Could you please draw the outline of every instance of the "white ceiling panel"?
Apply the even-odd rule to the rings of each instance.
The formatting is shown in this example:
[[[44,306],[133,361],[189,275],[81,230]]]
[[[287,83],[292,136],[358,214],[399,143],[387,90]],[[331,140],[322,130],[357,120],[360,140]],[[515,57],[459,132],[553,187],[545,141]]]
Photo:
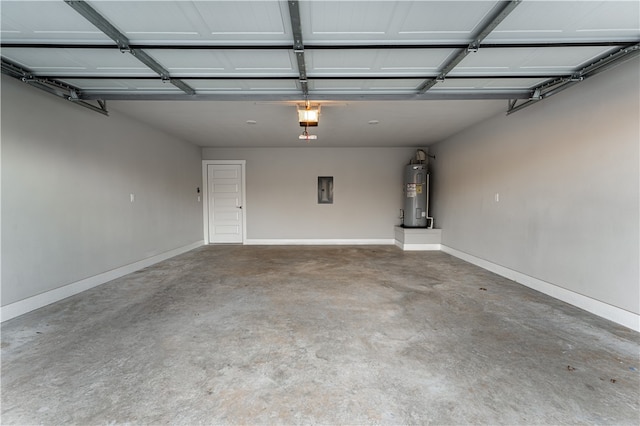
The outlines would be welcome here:
[[[190,49],[180,50],[168,49],[166,50],[149,50],[150,54],[174,75],[186,76],[229,75],[254,75],[267,76],[274,75],[294,77],[298,75],[294,64],[295,60],[293,51],[285,49],[279,50],[210,50]]]
[[[248,90],[253,91],[285,92],[290,93],[294,93],[299,92],[300,88],[295,80],[246,80],[246,86]]]
[[[224,55],[224,51],[202,50],[148,50],[154,59],[160,62],[171,74],[197,76],[232,72],[232,67]]]
[[[528,89],[542,83],[548,79],[543,78],[511,78],[507,79],[447,79],[443,82],[439,83],[431,89],[435,91],[440,90],[447,90],[451,89],[464,90],[472,90],[493,89],[497,90],[506,89]]]
[[[31,70],[37,75],[51,75],[49,76],[74,74],[83,75],[133,75],[156,76],[157,74],[145,66],[131,55],[122,53],[115,49],[80,49],[46,48],[27,49],[11,48],[3,48],[2,56]]]
[[[488,74],[492,75],[509,74],[541,74],[562,75],[578,69],[584,64],[594,60],[612,49],[608,47],[575,47],[568,49],[556,47],[552,48],[513,48],[481,49],[477,52],[470,54],[452,71],[450,75],[477,75]]]
[[[117,79],[87,79],[83,78],[81,79],[69,78],[67,79],[61,79],[60,81],[74,86],[82,90],[95,91],[109,91],[132,90],[137,86],[133,80],[128,81]]]
[[[322,93],[327,91],[348,92],[360,91],[364,93],[402,93],[407,94],[415,92],[416,88],[423,82],[423,79],[352,79],[346,80],[333,79],[329,80],[310,80],[309,87],[312,92]]]
[[[446,59],[456,52],[452,49],[437,49],[433,50],[419,49],[412,49],[394,50],[390,49],[381,51],[382,61],[380,67],[380,71],[393,75],[397,74],[430,75],[441,68]]]
[[[470,41],[473,34],[479,24],[483,22],[496,5],[498,1],[410,1],[401,26],[398,30],[398,34],[404,38],[414,38],[445,41]]]
[[[145,93],[180,93],[180,89],[167,82],[164,82],[159,79],[148,80],[106,79],[75,79],[74,78],[61,80],[76,87],[87,93],[100,92],[137,93],[141,91]]]
[[[454,53],[454,49],[436,49],[432,50],[422,49],[408,49],[396,50],[388,49],[354,50],[350,49],[340,50],[312,50],[306,50],[306,55],[309,73],[315,76],[332,75],[348,75],[377,74],[392,76],[417,75],[426,76],[435,75],[446,59]]]
[[[373,90],[388,91],[396,91],[400,90],[405,91],[415,91],[418,86],[425,80],[421,78],[415,78],[413,79],[376,79],[368,80],[368,88]]]
[[[183,80],[200,93],[233,92],[246,91],[248,87],[246,80]]]
[[[367,84],[367,80],[365,79],[333,80],[335,79],[327,80],[313,80],[313,79],[309,81],[309,87],[310,91],[315,91],[319,92],[324,91],[334,91],[338,92],[349,91],[354,91],[363,90]]]
[[[136,92],[140,91],[149,92],[162,92],[181,93],[180,89],[177,88],[168,82],[164,82],[159,79],[152,80],[132,80],[129,85],[134,88]]]
[[[297,68],[293,67],[295,62],[293,51],[289,50],[278,50],[274,51],[256,50],[243,50],[241,51],[225,51],[225,55],[234,71],[241,74],[246,73],[286,73],[284,74],[297,73]]]
[[[486,42],[501,42],[546,41],[556,39],[561,39],[565,41],[595,41],[618,40],[637,41],[640,36],[640,1],[615,1],[611,0],[599,1],[537,1],[525,0],[487,37]]]
[[[306,70],[314,75],[357,74],[355,75],[375,72],[380,66],[380,61],[379,52],[372,50],[334,50],[330,51],[322,50],[309,51],[306,55],[308,65]]]
[[[372,40],[385,38],[389,29],[389,17],[394,16],[398,3],[392,2],[365,2],[351,1],[329,2],[317,1],[313,2],[301,2],[300,7],[300,12],[303,30],[303,39],[306,43],[325,40]]]
[[[182,42],[187,41],[212,43],[210,42],[274,43],[287,44],[291,38],[291,29],[286,2],[270,1],[90,1],[91,5],[107,18],[133,42]]]
[[[112,44],[110,39],[66,4],[62,1],[2,1],[0,9],[0,32],[3,41],[23,41],[38,42],[55,40],[72,42],[86,40],[94,42],[98,41]]]
[[[324,44],[328,43],[341,44],[372,42],[422,42],[426,40],[437,43],[469,41],[477,26],[496,5],[497,1],[341,1],[310,1],[301,3],[300,10],[303,27],[303,38],[305,43]]]
[[[184,81],[200,93],[238,92],[249,93],[259,92],[262,93],[286,93],[291,94],[300,92],[295,80],[253,80],[249,79],[237,80],[193,80],[185,79]]]

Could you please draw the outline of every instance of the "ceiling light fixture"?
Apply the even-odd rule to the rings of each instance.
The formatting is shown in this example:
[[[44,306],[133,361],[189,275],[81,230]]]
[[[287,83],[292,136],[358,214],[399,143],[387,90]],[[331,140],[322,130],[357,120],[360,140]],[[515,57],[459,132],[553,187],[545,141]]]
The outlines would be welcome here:
[[[298,120],[301,127],[318,126],[320,107],[319,105],[314,107],[313,108],[307,100],[304,106],[298,107]]]
[[[320,107],[319,105],[312,108],[308,98],[303,106],[299,106],[297,110],[298,116],[299,125],[305,128],[301,135],[298,136],[299,140],[317,140],[317,135],[311,135],[308,131],[308,127],[313,126],[313,127],[318,126]]]

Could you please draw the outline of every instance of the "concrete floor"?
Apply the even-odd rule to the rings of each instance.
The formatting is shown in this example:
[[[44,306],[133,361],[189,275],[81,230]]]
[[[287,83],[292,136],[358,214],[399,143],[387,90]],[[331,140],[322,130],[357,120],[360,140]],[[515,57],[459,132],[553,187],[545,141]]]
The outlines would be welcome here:
[[[640,424],[640,335],[440,252],[404,252],[392,246],[345,247],[206,246],[2,324],[2,424],[302,424]]]

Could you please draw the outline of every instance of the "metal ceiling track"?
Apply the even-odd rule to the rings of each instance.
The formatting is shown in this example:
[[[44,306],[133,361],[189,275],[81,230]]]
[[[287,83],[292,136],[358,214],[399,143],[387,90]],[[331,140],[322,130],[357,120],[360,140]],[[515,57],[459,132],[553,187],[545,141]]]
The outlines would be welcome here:
[[[563,91],[583,81],[588,78],[603,72],[620,64],[640,55],[640,44],[635,44],[620,49],[603,57],[573,73],[571,76],[558,78],[550,80],[534,88],[531,92],[529,99],[524,103],[517,105],[517,99],[510,100],[507,113],[509,115],[520,110]]]
[[[492,16],[487,23],[482,26],[475,35],[472,42],[465,48],[461,50],[441,68],[437,77],[424,81],[418,88],[418,93],[423,94],[439,82],[443,82],[448,74],[470,53],[478,51],[483,40],[522,2],[522,0],[512,0],[507,2],[502,2],[496,8]]]
[[[379,44],[304,44],[304,50],[378,50],[382,49],[407,50],[467,49],[469,45],[464,43],[381,43]],[[150,50],[294,50],[294,46],[290,44],[243,44],[245,45],[212,43],[202,44],[180,44],[176,43],[166,44],[129,43],[129,47],[133,49]],[[614,41],[595,41],[593,42],[567,42],[485,43],[481,45],[482,49],[555,48],[596,47],[608,47],[623,46],[630,42]],[[107,43],[36,43],[14,42],[0,42],[0,48],[36,49],[40,48],[75,49],[111,49],[118,48],[118,45]]]
[[[86,108],[104,115],[109,115],[106,105],[106,101],[101,99],[96,99],[98,106],[92,104],[82,98],[82,92],[77,87],[39,76],[35,76],[29,71],[3,58],[1,60],[1,73],[17,79],[25,83],[58,97],[72,102]]]
[[[313,92],[313,101],[411,101],[434,100],[495,100],[528,99],[531,91],[527,89],[508,89],[501,91],[476,91],[472,92],[438,91],[431,91],[421,95],[416,95],[414,90],[403,93],[359,93]],[[285,101],[300,102],[302,98],[298,90],[286,93],[260,93],[256,94],[244,93],[212,93],[200,92],[191,96],[179,93],[117,93],[113,92],[108,94],[100,93],[93,94],[89,93],[83,93],[83,100],[95,100],[100,99],[118,101],[130,101],[134,100],[141,101],[149,100],[154,101],[241,101],[264,102],[280,102]]]
[[[288,5],[292,30],[294,40],[293,49],[296,56],[299,74],[299,80],[301,88],[305,101],[308,101],[309,92],[304,51],[304,47],[300,14],[298,0],[289,0]]]
[[[298,80],[299,76],[285,75],[257,75],[253,76],[249,75],[238,76],[228,75],[215,75],[197,76],[182,75],[178,77],[185,80],[204,81],[223,81],[252,80],[269,81]],[[317,80],[413,80],[423,78],[424,74],[418,75],[391,75],[359,74],[351,75],[315,75],[308,76],[308,79]],[[471,75],[458,75],[446,77],[450,80],[489,79],[530,79],[547,80],[553,78],[558,78],[565,77],[565,74],[473,74]],[[66,80],[70,79],[79,80],[105,79],[114,80],[156,80],[156,76],[132,75],[83,74],[62,74],[48,75],[38,74],[44,78]]]
[[[163,82],[169,82],[184,92],[188,95],[193,95],[197,92],[183,81],[171,77],[169,71],[157,62],[141,49],[137,49],[132,47],[127,37],[110,23],[86,2],[81,0],[65,0],[65,2],[110,38],[116,43],[121,52],[125,52],[129,53],[159,75]]]

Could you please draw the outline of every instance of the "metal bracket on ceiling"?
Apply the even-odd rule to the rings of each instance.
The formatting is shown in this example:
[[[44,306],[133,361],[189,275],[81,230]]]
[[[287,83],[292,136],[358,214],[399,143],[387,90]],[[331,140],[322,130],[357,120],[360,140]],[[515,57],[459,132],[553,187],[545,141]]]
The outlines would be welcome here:
[[[518,106],[510,105],[506,115],[509,115],[535,103],[561,92],[583,81],[588,78],[603,72],[630,59],[640,55],[640,43],[638,44],[630,45],[612,52],[584,67],[576,71],[569,76],[556,78],[549,80],[534,88],[530,99]]]
[[[462,49],[442,67],[437,78],[431,78],[423,82],[417,89],[419,94],[423,94],[439,82],[444,81],[444,77],[448,74],[470,53],[477,52],[480,47],[482,42],[523,0],[512,0],[507,2],[501,2],[502,4],[497,7],[489,21],[480,28],[473,38],[472,42],[468,45],[466,49]]]
[[[540,88],[536,88],[531,95],[529,99],[531,101],[537,101],[542,99],[541,89]]]
[[[508,102],[508,106],[507,110],[509,112],[518,110],[526,104],[532,104],[542,100],[542,96],[540,95],[540,91],[537,89],[530,94],[529,99],[524,101],[521,105],[517,105],[520,99],[510,99]]]
[[[188,85],[179,79],[171,78],[168,70],[167,70],[144,51],[139,49],[135,49],[130,46],[130,42],[126,36],[110,23],[99,13],[83,0],[65,0],[66,3],[115,42],[122,53],[129,53],[160,76],[163,81],[167,81],[189,95],[195,95],[196,91]]]
[[[96,100],[98,106],[91,104],[86,101],[69,97],[67,99],[72,102],[94,111],[102,114],[108,116],[109,114],[108,109],[107,111],[106,101],[102,100]]]
[[[33,87],[37,88],[55,96],[72,102],[84,107],[108,116],[109,113],[106,107],[106,102],[101,100],[97,100],[98,106],[96,106],[83,99],[81,91],[76,87],[53,79],[34,76],[31,71],[21,67],[3,58],[1,64],[1,73],[19,80]]]

